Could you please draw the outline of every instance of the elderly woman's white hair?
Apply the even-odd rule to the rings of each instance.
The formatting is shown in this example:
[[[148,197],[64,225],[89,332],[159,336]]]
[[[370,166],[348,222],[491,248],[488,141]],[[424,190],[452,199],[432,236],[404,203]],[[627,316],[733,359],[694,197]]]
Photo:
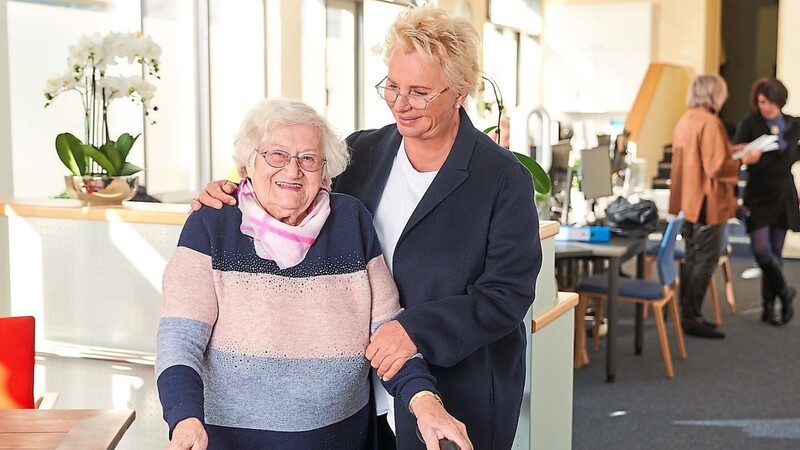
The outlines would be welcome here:
[[[330,188],[332,178],[342,173],[349,163],[350,155],[346,144],[341,141],[341,136],[324,117],[319,114],[311,107],[301,101],[278,98],[265,98],[247,112],[235,137],[235,147],[233,156],[242,177],[248,176],[248,168],[254,171],[254,163],[260,146],[269,141],[270,134],[276,127],[301,124],[310,126],[316,129],[321,140],[323,155],[327,161],[323,168],[323,183]]]
[[[686,104],[688,108],[700,107],[704,107],[717,112],[716,108],[727,99],[728,95],[727,85],[724,79],[715,74],[702,74],[695,77],[690,86],[687,93]]]
[[[408,9],[400,13],[387,34],[384,58],[387,62],[395,50],[418,53],[439,63],[442,69],[443,76],[449,85],[457,92],[472,95],[477,91],[480,79],[480,68],[478,62],[478,47],[480,40],[477,30],[469,20],[455,16],[443,9],[426,5]]]

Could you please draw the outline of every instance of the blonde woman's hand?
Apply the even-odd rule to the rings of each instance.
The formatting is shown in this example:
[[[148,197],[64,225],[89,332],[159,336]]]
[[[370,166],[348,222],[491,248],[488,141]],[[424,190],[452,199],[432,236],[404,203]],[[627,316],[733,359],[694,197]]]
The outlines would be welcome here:
[[[206,450],[208,445],[208,437],[202,422],[196,418],[188,418],[179,422],[176,426],[172,435],[172,439],[165,450]]]
[[[450,415],[434,396],[424,396],[415,401],[413,407],[413,412],[417,419],[417,425],[425,442],[427,450],[440,450],[439,440],[445,438],[449,439],[457,444],[461,450],[473,450],[472,442],[469,439],[465,425]]]
[[[233,205],[237,202],[233,196],[238,190],[237,184],[226,180],[209,182],[199,197],[192,200],[190,206],[195,212],[205,205],[216,209],[222,208],[223,204]]]
[[[392,320],[381,325],[371,336],[370,343],[366,348],[365,355],[379,376],[386,382],[396,375],[406,362],[417,353],[417,348],[401,324],[396,320]]]

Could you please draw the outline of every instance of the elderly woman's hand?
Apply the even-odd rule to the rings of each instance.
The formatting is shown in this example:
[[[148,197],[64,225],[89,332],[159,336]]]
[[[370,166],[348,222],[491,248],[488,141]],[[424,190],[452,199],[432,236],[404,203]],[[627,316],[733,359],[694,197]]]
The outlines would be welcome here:
[[[741,159],[742,164],[751,165],[758,163],[764,151],[760,149],[756,149],[751,151],[744,155]]]
[[[413,404],[413,412],[417,419],[417,425],[426,444],[427,450],[439,450],[439,439],[446,438],[454,442],[459,446],[460,450],[472,450],[473,446],[469,439],[465,425],[451,416],[433,395],[428,395],[417,399]]]
[[[392,320],[381,325],[372,335],[370,344],[367,346],[365,354],[366,358],[371,361],[371,366],[376,369],[377,374],[384,380],[387,381],[394,377],[408,360],[417,353],[417,349],[415,345],[400,323],[396,320]]]
[[[206,450],[208,445],[208,436],[202,423],[196,418],[188,418],[179,422],[176,426],[173,432],[172,439],[165,450]]]
[[[218,209],[222,208],[223,202],[233,206],[237,201],[232,195],[237,192],[238,187],[235,183],[225,180],[220,181],[213,181],[207,184],[200,196],[191,201],[191,208],[195,211],[199,210],[202,206],[209,206]]]

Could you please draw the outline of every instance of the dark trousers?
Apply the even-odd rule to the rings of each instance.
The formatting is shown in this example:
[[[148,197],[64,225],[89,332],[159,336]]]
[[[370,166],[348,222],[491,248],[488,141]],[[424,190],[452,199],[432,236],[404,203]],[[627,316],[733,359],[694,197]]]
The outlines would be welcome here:
[[[684,221],[681,232],[685,245],[685,260],[681,267],[680,274],[680,287],[679,291],[681,311],[681,319],[684,326],[702,321],[701,309],[703,300],[711,279],[718,263],[726,224],[710,225],[703,223],[702,217],[698,224]]]
[[[377,432],[378,450],[396,450],[396,442],[395,435],[387,422],[387,414],[377,415]]]

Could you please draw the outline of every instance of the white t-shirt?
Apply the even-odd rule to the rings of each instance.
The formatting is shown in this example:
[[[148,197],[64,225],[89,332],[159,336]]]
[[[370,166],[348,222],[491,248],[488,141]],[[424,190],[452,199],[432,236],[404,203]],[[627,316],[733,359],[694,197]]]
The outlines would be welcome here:
[[[385,187],[377,207],[373,221],[389,271],[393,272],[393,256],[398,241],[408,221],[424,194],[430,186],[438,171],[426,172],[419,172],[413,167],[408,158],[404,146],[404,141],[401,141],[400,147],[394,161]],[[378,415],[388,413],[387,420],[394,431],[394,406],[393,399],[384,388],[373,371],[376,400]]]

